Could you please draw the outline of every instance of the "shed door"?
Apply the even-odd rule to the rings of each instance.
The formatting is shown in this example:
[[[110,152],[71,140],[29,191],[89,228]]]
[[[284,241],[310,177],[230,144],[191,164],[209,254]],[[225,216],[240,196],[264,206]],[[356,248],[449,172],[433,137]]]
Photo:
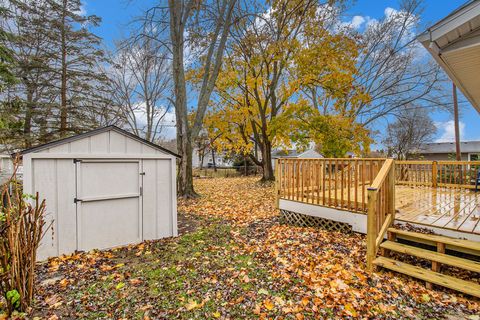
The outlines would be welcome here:
[[[141,161],[89,160],[76,160],[76,197],[75,201],[77,205],[77,250],[103,249],[142,241],[142,192]]]

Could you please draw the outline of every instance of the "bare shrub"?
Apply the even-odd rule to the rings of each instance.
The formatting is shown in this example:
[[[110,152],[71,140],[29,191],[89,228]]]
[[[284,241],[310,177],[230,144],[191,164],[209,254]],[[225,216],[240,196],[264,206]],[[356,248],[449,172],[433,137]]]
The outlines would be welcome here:
[[[33,298],[34,291],[36,256],[36,252],[41,239],[44,235],[43,230],[45,223],[44,217],[45,207],[45,200],[41,201],[39,199],[38,193],[34,196],[23,194],[21,184],[17,181],[16,172],[1,188],[0,215],[0,291],[6,301],[7,311],[8,315],[15,310],[24,311],[28,308]],[[15,165],[15,173],[18,166],[19,165]]]

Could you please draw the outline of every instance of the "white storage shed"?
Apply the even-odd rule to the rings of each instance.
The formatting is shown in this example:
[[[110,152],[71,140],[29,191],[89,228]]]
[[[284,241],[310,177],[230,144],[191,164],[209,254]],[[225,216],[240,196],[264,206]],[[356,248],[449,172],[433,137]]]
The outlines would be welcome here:
[[[49,227],[38,250],[38,260],[73,252],[77,250],[105,249],[155,239],[177,235],[176,178],[176,154],[114,126],[109,126],[22,151],[24,170],[24,193],[31,194],[38,192],[41,199],[46,199],[46,220]]]

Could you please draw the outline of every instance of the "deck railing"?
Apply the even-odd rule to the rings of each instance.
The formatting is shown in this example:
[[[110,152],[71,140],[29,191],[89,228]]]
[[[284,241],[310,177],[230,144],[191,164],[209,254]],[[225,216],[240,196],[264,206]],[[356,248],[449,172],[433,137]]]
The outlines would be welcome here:
[[[386,159],[344,159],[334,158],[330,159],[326,158],[320,159],[295,159],[281,158],[276,161],[277,192],[279,199],[283,199],[320,205],[328,207],[344,209],[357,212],[367,212],[367,188],[376,177]]]
[[[395,218],[395,164],[393,159],[387,159],[384,163],[381,169],[368,189],[368,202],[367,225],[367,267],[370,271],[373,267],[373,261],[375,258],[380,245],[388,228],[392,225]]]
[[[395,161],[395,168],[396,183],[399,185],[425,186],[436,187],[448,187],[474,189],[476,176],[480,169],[480,161]]]

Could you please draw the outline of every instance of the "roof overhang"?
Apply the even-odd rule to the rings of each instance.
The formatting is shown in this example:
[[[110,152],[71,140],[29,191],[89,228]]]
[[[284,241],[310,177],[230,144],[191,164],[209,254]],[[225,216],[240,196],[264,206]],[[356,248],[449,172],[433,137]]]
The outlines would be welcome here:
[[[453,12],[448,16],[438,22],[417,37],[417,38],[439,64],[455,84],[480,114],[480,4],[480,0],[474,0],[468,2]]]

